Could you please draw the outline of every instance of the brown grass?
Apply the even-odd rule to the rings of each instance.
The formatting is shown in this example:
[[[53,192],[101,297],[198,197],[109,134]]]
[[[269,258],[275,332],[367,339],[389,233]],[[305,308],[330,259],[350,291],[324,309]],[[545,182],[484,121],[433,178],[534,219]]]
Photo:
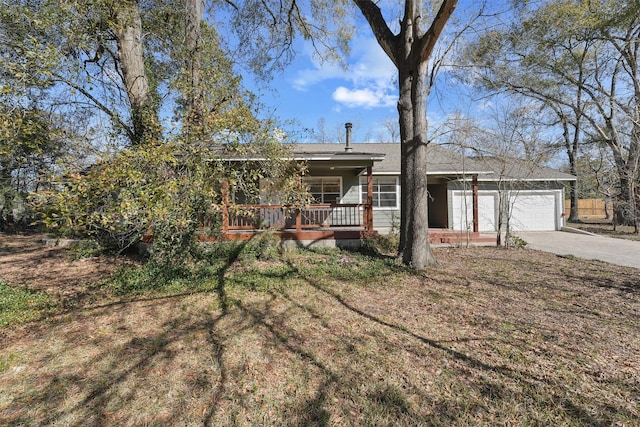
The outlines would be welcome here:
[[[560,257],[530,250],[505,251],[492,248],[458,249],[436,249],[439,266],[416,275],[394,265],[347,253],[292,253],[273,263],[234,264],[222,270],[212,292],[175,295],[142,295],[134,299],[86,302],[49,319],[0,330],[0,424],[19,425],[469,425],[640,425],[640,270]]]
[[[581,222],[566,224],[570,227],[581,229],[588,232],[605,236],[630,240],[635,240],[640,241],[640,234],[635,233],[634,227],[631,226],[621,225],[614,226],[610,220],[598,217],[586,217],[581,218]]]

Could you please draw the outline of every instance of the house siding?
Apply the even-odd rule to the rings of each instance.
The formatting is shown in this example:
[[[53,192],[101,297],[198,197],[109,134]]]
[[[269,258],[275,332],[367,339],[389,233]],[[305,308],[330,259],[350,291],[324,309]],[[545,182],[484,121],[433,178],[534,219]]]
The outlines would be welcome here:
[[[340,203],[349,204],[356,204],[365,202],[361,199],[360,188],[360,180],[361,176],[355,174],[350,171],[342,173],[338,173],[334,170],[326,169],[314,169],[308,176],[326,177],[331,176],[341,177],[342,183],[342,194]],[[382,234],[386,234],[390,232],[393,227],[398,228],[400,221],[400,208],[374,208],[373,219],[374,229]]]
[[[343,175],[343,180],[344,194],[342,203],[348,204],[353,203],[355,204],[360,203],[359,184],[359,176],[351,174],[349,175]]]
[[[400,211],[399,207],[395,208],[383,208],[373,207],[373,225],[375,230],[382,234],[387,234],[392,231],[393,228],[398,229],[400,224]],[[355,201],[347,203],[364,203],[366,200],[362,200],[360,192],[360,177],[354,177],[355,179],[351,183],[350,196]],[[374,175],[372,176],[395,178],[397,179],[397,185],[398,191],[397,195],[398,199],[398,207],[400,203],[399,184],[399,175]]]

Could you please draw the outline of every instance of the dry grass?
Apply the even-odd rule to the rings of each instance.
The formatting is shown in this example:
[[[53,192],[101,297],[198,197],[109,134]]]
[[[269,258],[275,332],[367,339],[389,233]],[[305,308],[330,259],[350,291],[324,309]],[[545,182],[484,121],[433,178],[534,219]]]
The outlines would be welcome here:
[[[583,217],[579,223],[568,223],[567,225],[570,227],[581,229],[592,233],[616,238],[620,238],[630,240],[640,240],[640,234],[634,233],[634,227],[631,226],[621,225],[614,226],[610,220],[598,217]]]
[[[567,259],[530,250],[503,251],[492,248],[470,249],[437,249],[440,265],[417,275],[393,264],[348,253],[288,253],[281,261],[232,264],[221,269],[211,284],[213,291],[178,295],[145,294],[122,300],[84,302],[51,318],[0,330],[2,342],[0,369],[0,425],[295,425],[640,425],[640,271],[597,262]]]

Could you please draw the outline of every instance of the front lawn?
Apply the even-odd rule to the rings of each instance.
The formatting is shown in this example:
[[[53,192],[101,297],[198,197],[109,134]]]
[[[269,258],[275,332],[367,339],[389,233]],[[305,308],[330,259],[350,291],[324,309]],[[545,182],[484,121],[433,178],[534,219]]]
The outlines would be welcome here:
[[[0,425],[407,425],[640,425],[640,270],[560,257],[531,250],[469,249],[439,248],[434,251],[440,265],[417,274],[387,260],[342,251],[292,251],[266,260],[236,253],[217,264],[202,265],[185,274],[153,275],[133,267],[104,271],[61,292],[34,266],[31,274],[18,269],[0,272],[0,281],[46,299],[47,307],[39,317],[13,321],[0,330]],[[104,261],[59,259],[70,271]],[[0,262],[17,251],[0,252]],[[37,247],[28,255],[37,263]],[[32,311],[40,301],[35,300],[27,305]]]

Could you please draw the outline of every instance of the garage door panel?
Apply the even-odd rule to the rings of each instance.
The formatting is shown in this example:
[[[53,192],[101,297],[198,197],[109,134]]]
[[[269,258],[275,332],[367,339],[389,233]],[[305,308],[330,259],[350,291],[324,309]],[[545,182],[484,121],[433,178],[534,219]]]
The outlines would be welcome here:
[[[510,194],[509,198],[510,214],[510,229],[516,231],[548,231],[556,229],[556,194],[547,192],[546,193],[530,192],[518,192]]]
[[[466,193],[460,192],[453,192],[453,230],[466,230],[473,227],[473,195]],[[479,231],[496,231],[497,194],[494,192],[480,192],[478,195],[478,223]]]

